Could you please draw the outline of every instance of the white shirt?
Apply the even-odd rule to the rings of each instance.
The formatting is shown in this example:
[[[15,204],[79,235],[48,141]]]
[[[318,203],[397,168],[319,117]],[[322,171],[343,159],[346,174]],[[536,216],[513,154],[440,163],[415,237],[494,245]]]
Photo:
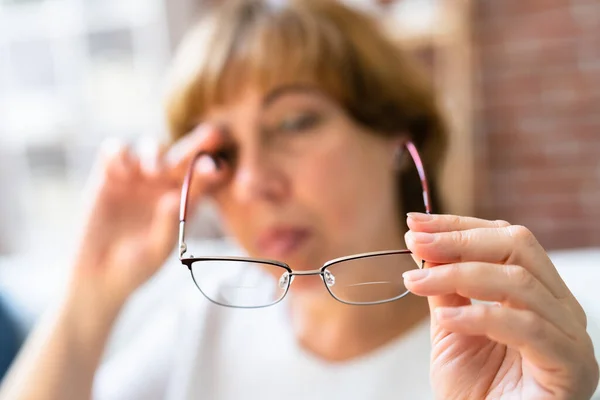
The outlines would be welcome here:
[[[433,397],[429,382],[429,326],[427,320],[411,331],[370,354],[345,363],[332,364],[316,358],[302,349],[295,341],[288,322],[286,302],[264,309],[230,309],[215,305],[206,300],[193,284],[186,268],[174,257],[149,283],[136,294],[125,310],[109,344],[107,361],[98,372],[94,389],[94,398],[101,400],[171,399],[175,400],[284,399],[428,399]],[[595,290],[596,262],[600,256],[599,249],[579,254],[554,253],[552,258],[564,279],[588,312],[589,328],[600,361],[600,320],[597,306],[600,298]],[[205,241],[193,246],[195,254],[212,255],[242,255],[241,251],[227,242]],[[593,398],[600,400],[600,386]]]
[[[429,365],[430,345],[428,320],[414,327],[411,331],[370,353],[346,362],[330,363],[316,357],[302,348],[296,341],[289,322],[286,301],[267,308],[257,309],[232,309],[209,303],[190,281],[181,295],[164,296],[164,303],[177,302],[177,306],[157,307],[152,318],[145,317],[146,322],[139,326],[139,332],[109,358],[99,371],[95,381],[94,398],[101,400],[167,399],[172,400],[201,399],[205,400],[274,399],[328,399],[426,399],[433,398],[429,382]]]

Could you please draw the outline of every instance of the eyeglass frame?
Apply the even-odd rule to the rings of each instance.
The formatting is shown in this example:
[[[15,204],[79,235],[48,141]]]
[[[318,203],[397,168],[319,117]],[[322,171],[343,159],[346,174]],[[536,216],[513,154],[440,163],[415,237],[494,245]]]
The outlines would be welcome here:
[[[185,228],[189,199],[189,194],[195,166],[199,158],[204,156],[215,157],[209,152],[200,149],[194,156],[191,161],[184,179],[181,192],[179,220],[179,261],[188,268],[195,284],[204,297],[213,303],[224,307],[248,309],[263,308],[277,304],[285,298],[291,285],[294,276],[320,276],[328,292],[336,300],[347,305],[373,305],[382,304],[399,300],[411,292],[407,291],[393,298],[372,302],[351,302],[340,299],[333,293],[326,281],[327,268],[342,262],[377,256],[412,254],[409,249],[376,251],[349,255],[327,261],[319,269],[304,271],[294,271],[288,264],[276,260],[246,257],[229,256],[183,257],[188,249],[185,240]],[[219,302],[206,295],[196,280],[192,270],[193,263],[203,261],[236,261],[252,263],[265,264],[280,267],[286,270],[289,278],[283,293],[277,300],[268,304],[256,306],[236,306]],[[421,157],[416,147],[411,141],[407,140],[404,145],[410,154],[418,172],[423,192],[423,197],[426,213],[431,215],[431,201],[429,187]],[[424,268],[425,260],[422,260],[418,268]]]

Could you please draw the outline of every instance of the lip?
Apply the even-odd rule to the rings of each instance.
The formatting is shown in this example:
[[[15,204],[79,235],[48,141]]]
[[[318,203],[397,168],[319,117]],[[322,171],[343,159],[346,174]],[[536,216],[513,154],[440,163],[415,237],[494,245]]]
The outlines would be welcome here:
[[[293,227],[274,227],[266,230],[260,235],[257,241],[257,248],[261,254],[269,258],[279,259],[288,257],[310,238],[310,233],[308,229]]]

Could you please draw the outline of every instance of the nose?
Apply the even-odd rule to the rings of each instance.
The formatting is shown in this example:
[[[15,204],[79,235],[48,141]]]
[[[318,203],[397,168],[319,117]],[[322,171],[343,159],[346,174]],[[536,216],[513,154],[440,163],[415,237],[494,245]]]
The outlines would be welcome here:
[[[238,201],[245,203],[253,201],[265,201],[271,203],[279,203],[286,200],[290,194],[290,182],[285,173],[281,165],[273,160],[273,158],[259,151],[248,152],[239,159],[236,173],[234,179],[234,193]]]

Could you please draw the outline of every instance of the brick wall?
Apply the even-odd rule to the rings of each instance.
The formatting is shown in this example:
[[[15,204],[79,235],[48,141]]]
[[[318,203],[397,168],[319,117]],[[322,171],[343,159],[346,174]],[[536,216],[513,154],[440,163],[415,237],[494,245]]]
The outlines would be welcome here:
[[[583,246],[600,246],[600,0],[474,0],[474,39],[478,75],[476,79],[478,89],[476,139],[477,161],[477,193],[481,194],[478,199],[477,214],[485,217],[503,219],[528,226],[546,248],[567,248]]]

